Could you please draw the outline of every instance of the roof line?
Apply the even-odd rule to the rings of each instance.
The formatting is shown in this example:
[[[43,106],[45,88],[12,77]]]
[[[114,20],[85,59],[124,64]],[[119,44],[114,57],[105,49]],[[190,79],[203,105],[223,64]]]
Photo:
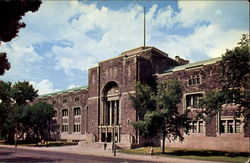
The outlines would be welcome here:
[[[221,61],[222,57],[216,57],[218,58],[214,58],[206,60],[196,62],[183,65],[172,67],[168,69],[162,73],[162,74],[178,71],[188,69],[197,68],[202,66],[216,63],[220,61]]]
[[[64,93],[68,93],[76,91],[85,90],[89,89],[88,88],[87,86],[81,86],[79,87],[74,88],[58,91],[54,92],[45,94],[39,96],[38,98],[52,96],[54,95],[58,95]]]

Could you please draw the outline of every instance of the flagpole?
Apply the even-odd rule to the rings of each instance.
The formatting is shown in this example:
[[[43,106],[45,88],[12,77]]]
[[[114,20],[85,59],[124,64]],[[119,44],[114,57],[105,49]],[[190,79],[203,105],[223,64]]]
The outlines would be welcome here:
[[[144,8],[144,48],[146,45],[146,21],[145,10],[145,6]]]

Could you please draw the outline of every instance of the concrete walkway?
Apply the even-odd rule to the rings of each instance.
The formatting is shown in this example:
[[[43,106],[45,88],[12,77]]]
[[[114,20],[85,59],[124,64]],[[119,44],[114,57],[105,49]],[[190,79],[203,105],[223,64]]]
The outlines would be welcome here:
[[[85,148],[79,145],[73,145],[73,146],[53,147],[33,147],[19,146],[16,148],[27,149],[37,150],[58,152],[67,153],[78,154],[95,156],[110,157],[114,157],[127,159],[142,160],[156,162],[178,163],[223,163],[221,162],[204,161],[200,160],[182,159],[177,158],[165,157],[155,156],[151,156],[132,154],[126,154],[117,152],[115,157],[113,154],[111,151],[112,150],[106,150],[99,148]],[[1,147],[14,148],[14,146],[10,145],[0,145]]]

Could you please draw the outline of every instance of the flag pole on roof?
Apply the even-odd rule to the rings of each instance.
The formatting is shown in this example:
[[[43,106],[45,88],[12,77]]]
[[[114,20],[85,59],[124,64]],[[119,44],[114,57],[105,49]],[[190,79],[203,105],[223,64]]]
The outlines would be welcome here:
[[[145,6],[144,7],[144,48],[146,45],[146,19]]]

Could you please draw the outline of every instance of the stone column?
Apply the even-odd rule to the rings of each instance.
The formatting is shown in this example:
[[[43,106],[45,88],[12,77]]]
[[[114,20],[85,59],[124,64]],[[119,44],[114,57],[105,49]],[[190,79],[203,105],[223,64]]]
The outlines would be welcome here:
[[[112,110],[113,104],[112,106],[112,101],[108,102],[110,103],[109,108],[109,118],[110,116],[109,120],[109,122],[110,120],[109,125],[112,125]]]
[[[101,142],[102,138],[102,123],[99,127],[99,142]]]

